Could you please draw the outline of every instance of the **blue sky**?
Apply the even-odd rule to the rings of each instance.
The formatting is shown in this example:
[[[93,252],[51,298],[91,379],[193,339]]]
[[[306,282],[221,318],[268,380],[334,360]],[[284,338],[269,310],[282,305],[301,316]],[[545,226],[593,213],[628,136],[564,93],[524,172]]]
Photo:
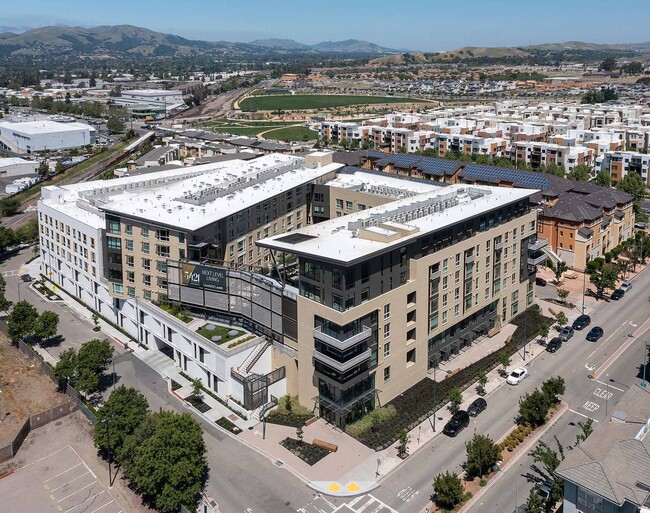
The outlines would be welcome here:
[[[294,39],[304,43],[314,43],[324,40],[363,39],[390,47],[429,51],[453,49],[462,46],[511,46],[577,40],[599,43],[645,42],[650,39],[650,2],[621,0],[370,0],[211,0],[135,0],[31,0],[27,2],[11,2],[3,0],[1,4],[0,31],[56,24],[90,26],[114,24],[132,24],[196,39],[243,41],[271,37]]]

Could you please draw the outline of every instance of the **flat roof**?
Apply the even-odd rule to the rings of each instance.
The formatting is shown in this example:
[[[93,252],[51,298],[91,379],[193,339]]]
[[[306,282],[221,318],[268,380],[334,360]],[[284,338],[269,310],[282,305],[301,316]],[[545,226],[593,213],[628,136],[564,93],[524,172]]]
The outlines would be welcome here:
[[[338,174],[336,178],[327,182],[327,186],[359,191],[369,194],[392,197],[396,199],[423,193],[441,188],[432,182],[416,181],[393,177],[385,173],[379,175],[376,173],[366,172],[362,170],[354,171],[352,167],[346,167],[345,170],[350,172]]]
[[[86,182],[70,185],[45,187],[42,201],[46,204],[65,203],[70,204],[85,203],[106,212],[190,231],[199,229],[286,191],[324,176],[341,168],[342,164],[331,164],[320,167],[305,167],[303,158],[288,155],[272,154],[249,161],[237,160],[186,167],[136,176],[128,176],[111,180]],[[62,199],[57,199],[56,191],[65,191]]]
[[[490,187],[455,184],[392,202],[363,211],[305,227],[291,233],[291,239],[284,234],[257,241],[259,246],[345,265],[352,264],[397,246],[402,246],[418,237],[450,227],[467,219],[529,197],[538,191],[530,189]],[[359,235],[366,227],[376,235],[394,235],[397,239],[382,241],[364,238]],[[383,228],[378,231],[372,227]]]
[[[36,121],[14,122],[0,122],[0,128],[6,129],[33,135],[61,132],[69,132],[83,130],[95,131],[95,128],[86,124],[78,122],[60,122],[49,120],[38,120]]]
[[[8,158],[0,158],[0,167],[6,167],[16,165],[27,164],[31,164],[38,165],[35,161],[28,160],[16,157],[10,157]]]
[[[175,90],[149,89],[143,90],[124,90],[120,93],[123,95],[151,96],[178,96],[183,94],[179,91]]]

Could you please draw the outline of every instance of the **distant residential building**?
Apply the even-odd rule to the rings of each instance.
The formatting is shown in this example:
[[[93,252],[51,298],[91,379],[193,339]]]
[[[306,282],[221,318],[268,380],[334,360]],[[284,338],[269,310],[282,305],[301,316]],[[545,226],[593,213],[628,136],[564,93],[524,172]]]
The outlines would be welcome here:
[[[650,165],[650,155],[642,153],[617,151],[618,152],[606,152],[598,161],[597,166],[599,170],[609,172],[611,183],[615,186],[628,174],[633,172],[639,174],[645,183],[650,186],[650,176],[648,172]]]

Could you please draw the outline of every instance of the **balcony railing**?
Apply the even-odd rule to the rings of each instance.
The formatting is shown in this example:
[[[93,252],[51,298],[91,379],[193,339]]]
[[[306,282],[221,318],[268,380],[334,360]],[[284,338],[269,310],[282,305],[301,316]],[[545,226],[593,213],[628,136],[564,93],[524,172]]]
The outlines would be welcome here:
[[[365,340],[370,337],[372,332],[369,327],[364,326],[360,332],[355,334],[347,333],[340,333],[330,332],[326,333],[322,331],[321,327],[314,328],[313,333],[314,337],[323,342],[327,343],[327,344],[340,350],[345,350]]]
[[[547,246],[549,242],[545,239],[539,238],[536,239],[530,239],[528,245],[528,250],[531,251],[538,251]]]
[[[342,373],[370,359],[371,355],[371,349],[368,349],[362,353],[344,362],[340,362],[314,349],[313,354],[315,359],[336,370]]]
[[[530,255],[528,256],[527,263],[529,265],[539,265],[546,261],[548,257],[545,253],[539,253],[541,254]]]

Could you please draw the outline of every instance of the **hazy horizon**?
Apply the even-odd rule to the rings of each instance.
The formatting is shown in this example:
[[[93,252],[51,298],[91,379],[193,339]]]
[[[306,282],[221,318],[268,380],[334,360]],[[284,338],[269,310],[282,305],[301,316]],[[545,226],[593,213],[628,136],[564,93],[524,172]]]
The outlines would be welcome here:
[[[114,0],[108,13],[105,5],[71,0],[34,0],[28,4],[12,4],[4,7],[0,31],[23,32],[32,28],[54,25],[79,26],[87,28],[103,25],[134,25],[191,39],[242,42],[269,38],[292,39],[305,44],[352,39],[365,40],[388,48],[428,51],[450,50],[465,46],[524,46],[535,44],[575,41],[604,44],[639,43],[648,41],[647,22],[650,18],[650,4],[619,0],[614,9],[624,13],[628,5],[636,15],[627,17],[625,30],[614,31],[610,16],[604,15],[612,6],[611,2],[600,0],[566,2],[555,0],[526,5],[514,0],[466,0],[461,2],[414,0],[401,6],[385,0],[348,3],[342,0],[332,0],[327,4],[307,5],[289,0],[279,0],[272,4],[258,0],[250,0],[243,6],[227,3],[196,0],[189,9],[167,0],[133,2]]]

